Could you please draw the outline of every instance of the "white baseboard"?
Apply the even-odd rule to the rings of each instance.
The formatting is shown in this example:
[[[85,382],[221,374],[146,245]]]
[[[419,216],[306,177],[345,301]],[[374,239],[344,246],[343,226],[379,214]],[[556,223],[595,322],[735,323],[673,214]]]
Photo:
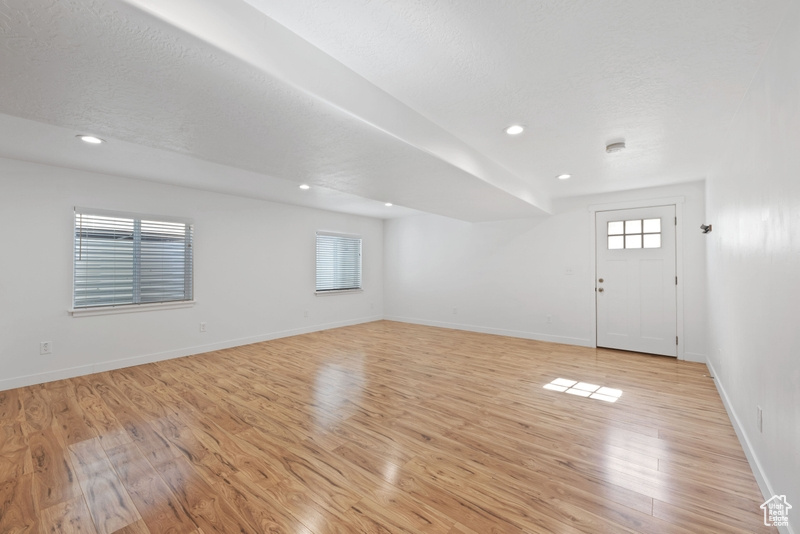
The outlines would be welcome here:
[[[707,357],[705,354],[686,352],[684,354],[684,361],[687,361],[701,363],[707,363]]]
[[[0,380],[0,391],[60,380],[144,364],[219,350],[276,339],[381,320],[382,315],[316,325],[294,329],[273,332],[260,335],[189,347],[167,351],[96,363]]]
[[[775,493],[757,457],[745,430],[740,420],[733,407],[721,381],[717,377],[717,373],[711,361],[706,362],[712,377],[713,375],[716,386],[733,427],[742,447],[760,490],[765,501],[772,497]],[[778,527],[779,532],[786,534],[796,534],[791,525],[787,527]]]
[[[568,337],[534,332],[511,330],[480,326],[445,322],[394,316],[384,316],[385,320],[445,328],[512,337],[557,343],[589,347],[595,347],[594,343],[587,339]]]

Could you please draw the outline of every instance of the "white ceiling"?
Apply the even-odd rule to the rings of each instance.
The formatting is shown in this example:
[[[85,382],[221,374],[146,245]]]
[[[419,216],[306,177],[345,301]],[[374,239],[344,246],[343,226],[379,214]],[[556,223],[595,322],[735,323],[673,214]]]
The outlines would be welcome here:
[[[406,0],[171,0],[57,0],[4,0],[0,5],[0,152],[3,156],[380,217],[402,216],[420,210],[476,222],[548,213],[554,198],[701,180],[720,155],[728,127],[790,0],[742,0],[466,1],[410,2]],[[73,138],[79,131],[106,137],[108,144],[88,150]],[[610,156],[603,151],[606,142],[625,138],[629,149]],[[503,134],[504,126],[522,122],[528,129],[516,138]],[[315,187],[307,193],[295,189],[303,181]],[[555,180],[559,173],[573,173],[571,181]]]

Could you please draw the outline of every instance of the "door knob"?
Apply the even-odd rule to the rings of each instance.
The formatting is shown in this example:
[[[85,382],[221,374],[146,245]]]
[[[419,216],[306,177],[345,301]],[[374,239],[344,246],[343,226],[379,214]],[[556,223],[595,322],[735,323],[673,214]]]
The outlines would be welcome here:
[[[598,288],[598,292],[601,292],[601,294],[604,290],[602,287],[600,288]]]

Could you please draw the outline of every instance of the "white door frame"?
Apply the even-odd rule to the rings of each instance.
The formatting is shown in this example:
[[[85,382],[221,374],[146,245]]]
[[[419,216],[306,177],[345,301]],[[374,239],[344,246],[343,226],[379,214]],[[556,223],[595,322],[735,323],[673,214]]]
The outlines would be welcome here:
[[[596,212],[603,211],[642,208],[670,205],[674,205],[677,219],[676,232],[676,274],[678,278],[677,295],[677,333],[678,337],[677,360],[685,360],[684,319],[684,301],[683,244],[683,205],[686,197],[680,196],[649,199],[589,205],[589,230],[591,234],[590,267],[591,278],[587,287],[593,296],[592,317],[592,345],[597,348],[597,311],[596,304],[595,283],[597,263],[596,254],[597,240],[596,223]]]

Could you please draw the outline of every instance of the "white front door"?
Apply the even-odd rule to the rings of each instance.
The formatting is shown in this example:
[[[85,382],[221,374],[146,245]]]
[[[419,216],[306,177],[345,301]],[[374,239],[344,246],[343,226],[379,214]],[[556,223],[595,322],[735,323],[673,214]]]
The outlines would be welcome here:
[[[603,347],[677,357],[677,319],[675,205],[666,206],[596,212],[596,274],[597,346]]]

